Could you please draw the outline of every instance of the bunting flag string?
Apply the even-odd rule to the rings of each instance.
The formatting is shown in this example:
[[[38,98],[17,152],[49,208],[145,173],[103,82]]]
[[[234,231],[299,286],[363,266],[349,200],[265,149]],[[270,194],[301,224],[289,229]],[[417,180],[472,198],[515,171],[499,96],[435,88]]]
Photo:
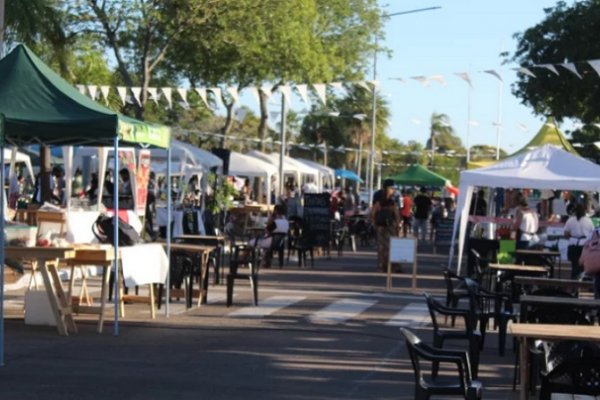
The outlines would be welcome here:
[[[327,107],[327,90],[332,89],[337,92],[344,91],[350,84],[370,92],[378,89],[380,83],[374,79],[370,81],[332,82],[328,83],[296,84],[291,84],[279,86],[279,90],[284,94],[287,102],[291,105],[293,88],[305,104],[309,104],[309,87],[313,90],[314,95],[323,105]],[[584,62],[590,66],[600,78],[600,59],[576,62],[544,63],[517,66],[509,68],[532,79],[537,79],[537,69],[542,69],[550,72],[552,76],[559,78],[567,75],[560,73],[559,67],[567,70],[578,78],[583,79],[582,73],[577,68]],[[265,84],[259,87],[253,86],[242,88],[234,86],[227,87],[193,88],[207,108],[211,108],[207,95],[208,91],[215,96],[215,103],[217,107],[222,106],[222,94],[227,93],[236,104],[240,102],[240,91],[248,91],[259,104],[260,100],[259,93],[263,93],[268,99],[272,96],[271,85]],[[168,107],[172,109],[172,92],[176,90],[182,100],[182,106],[189,106],[188,88],[180,87],[173,88],[169,87],[147,87],[149,98],[158,104],[160,97],[159,91],[163,94]],[[424,87],[429,87],[432,81],[444,87],[448,85],[446,78],[441,73],[432,75],[416,75],[409,78],[397,77],[388,79],[404,83],[408,80],[414,80]],[[107,103],[110,86],[91,83],[86,85],[80,84],[75,85],[82,94],[88,95],[94,99],[98,98],[98,87],[103,97]],[[118,86],[116,90],[123,104],[127,102],[127,90],[131,91],[133,98],[137,103],[141,105],[142,88]],[[457,72],[452,74],[467,83],[472,89],[474,85],[471,74],[466,72]],[[478,72],[490,75],[503,82],[503,75],[496,69],[486,69]]]

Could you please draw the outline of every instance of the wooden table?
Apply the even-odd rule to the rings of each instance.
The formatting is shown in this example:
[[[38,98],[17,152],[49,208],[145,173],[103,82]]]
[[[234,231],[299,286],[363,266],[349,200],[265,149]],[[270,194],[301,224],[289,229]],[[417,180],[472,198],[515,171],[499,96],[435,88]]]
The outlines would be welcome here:
[[[530,276],[516,276],[513,281],[517,284],[526,285],[530,285],[542,287],[551,287],[564,289],[577,290],[593,290],[593,281],[584,281],[565,279],[552,279],[540,277]]]
[[[59,334],[67,336],[70,332],[77,333],[77,329],[73,318],[71,305],[66,296],[58,273],[58,267],[59,261],[69,259],[75,257],[76,253],[73,248],[31,247],[5,247],[5,257],[21,260],[26,259],[32,260],[33,275],[38,268],[41,273],[50,304],[57,326]]]
[[[190,277],[189,283],[187,291],[186,305],[189,309],[192,303],[192,299],[196,294],[198,298],[198,306],[207,302],[208,284],[208,262],[209,254],[216,249],[216,246],[210,245],[189,244],[183,243],[171,243],[170,246],[172,252],[181,252],[200,256],[200,287],[198,291],[193,290],[193,276]],[[178,296],[182,296],[178,291],[182,289],[170,289],[171,294]],[[166,243],[163,244],[166,249]]]
[[[204,235],[193,235],[185,234],[174,239],[177,241],[181,241],[184,243],[206,245],[204,244],[214,245],[216,248],[216,255],[217,253],[216,261],[214,267],[214,284],[220,284],[222,276],[224,255],[225,241],[225,236],[221,236],[217,235],[216,236]]]
[[[546,268],[541,266],[537,266],[514,264],[489,264],[490,269],[508,272],[515,272],[538,273],[544,273],[544,274],[548,272]]]
[[[528,361],[529,353],[527,343],[527,339],[556,340],[571,340],[600,341],[600,326],[572,325],[537,324],[515,323],[510,323],[508,327],[508,332],[519,339],[520,345],[520,400],[526,400],[528,397]]]
[[[98,333],[102,333],[104,318],[104,314],[108,292],[108,288],[110,272],[114,262],[114,248],[111,245],[102,247],[76,247],[74,257],[67,260],[67,265],[71,267],[68,295],[73,312],[80,313],[98,315],[99,319],[97,329]],[[85,267],[88,266],[100,266],[102,270],[100,306],[92,306],[89,301],[86,305],[81,305],[82,295],[87,291],[86,274],[85,268],[82,268],[82,294],[75,303],[73,300],[72,293],[75,277],[75,268],[80,267]]]
[[[514,251],[516,256],[535,256],[544,258],[548,260],[548,264],[550,267],[550,277],[554,277],[554,268],[555,264],[554,260],[558,258],[558,276],[560,279],[561,271],[561,253],[558,251],[545,250],[523,249],[518,249]]]
[[[565,297],[546,296],[524,295],[520,297],[520,321],[522,322],[527,321],[527,315],[528,311],[531,306],[543,306],[554,307],[558,310],[566,308],[579,309],[589,311],[596,310],[600,310],[600,300]]]

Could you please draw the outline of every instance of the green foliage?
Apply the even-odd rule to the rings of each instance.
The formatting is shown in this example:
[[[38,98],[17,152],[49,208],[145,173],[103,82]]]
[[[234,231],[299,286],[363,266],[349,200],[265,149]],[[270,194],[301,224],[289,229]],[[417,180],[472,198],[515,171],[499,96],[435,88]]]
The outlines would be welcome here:
[[[214,188],[212,195],[207,198],[206,205],[207,209],[214,214],[216,214],[231,207],[233,203],[232,202],[233,196],[238,194],[233,185],[226,181],[217,182],[217,178],[214,174],[210,174],[208,181],[209,185]]]

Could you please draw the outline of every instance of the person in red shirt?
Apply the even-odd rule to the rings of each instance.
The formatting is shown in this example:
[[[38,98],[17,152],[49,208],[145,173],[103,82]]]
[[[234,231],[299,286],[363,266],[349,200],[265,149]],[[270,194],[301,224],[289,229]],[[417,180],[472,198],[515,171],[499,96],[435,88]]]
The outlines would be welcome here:
[[[408,190],[404,189],[402,192],[402,208],[400,212],[402,221],[402,225],[403,237],[407,237],[407,235],[411,228],[412,210],[413,205],[413,201]]]

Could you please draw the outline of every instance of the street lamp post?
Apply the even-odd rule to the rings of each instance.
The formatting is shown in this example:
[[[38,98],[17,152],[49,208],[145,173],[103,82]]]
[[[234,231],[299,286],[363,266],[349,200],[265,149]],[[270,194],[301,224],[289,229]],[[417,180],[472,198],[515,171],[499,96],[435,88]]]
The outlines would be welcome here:
[[[373,95],[372,114],[371,139],[369,156],[367,168],[367,179],[369,194],[369,203],[371,204],[373,200],[374,188],[375,149],[376,127],[377,90],[376,84],[377,78],[377,63],[378,41],[376,36],[373,60]],[[387,13],[383,15],[384,18],[427,11],[439,9],[442,7],[440,6],[430,7],[392,13]]]

